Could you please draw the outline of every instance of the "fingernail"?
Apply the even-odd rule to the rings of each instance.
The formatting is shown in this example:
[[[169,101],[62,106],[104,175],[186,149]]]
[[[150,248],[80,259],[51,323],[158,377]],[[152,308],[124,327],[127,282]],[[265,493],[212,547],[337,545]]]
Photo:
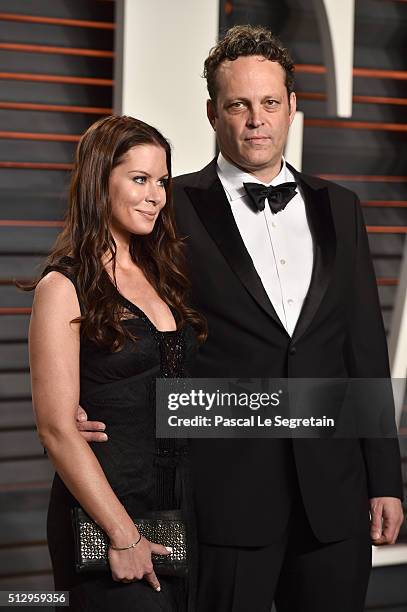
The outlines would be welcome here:
[[[173,552],[173,548],[171,547],[165,546],[167,547],[165,547],[167,551],[171,553]]]
[[[102,435],[101,437],[103,441],[107,441],[108,437],[106,434],[102,434]]]
[[[374,539],[378,539],[380,537],[380,533],[378,532],[373,532],[372,534],[372,538]]]
[[[81,421],[86,421],[87,419],[86,415],[85,415],[81,413],[78,417],[78,420]]]
[[[161,587],[159,586],[154,589],[158,592],[162,591],[161,590]]]
[[[99,431],[105,431],[106,426],[104,425],[102,425],[99,429]]]

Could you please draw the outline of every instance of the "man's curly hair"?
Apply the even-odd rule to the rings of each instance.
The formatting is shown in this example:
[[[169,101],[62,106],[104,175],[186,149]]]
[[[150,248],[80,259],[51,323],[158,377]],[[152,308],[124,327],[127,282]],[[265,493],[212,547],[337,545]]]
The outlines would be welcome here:
[[[294,63],[287,49],[285,49],[279,39],[272,34],[270,30],[262,26],[238,25],[229,29],[221,40],[211,49],[207,58],[204,64],[204,71],[203,76],[207,81],[207,87],[211,100],[216,104],[217,92],[217,86],[216,77],[217,71],[221,63],[226,60],[235,60],[239,57],[244,56],[262,56],[267,59],[279,63],[285,72],[285,83],[287,90],[288,98],[294,89]]]

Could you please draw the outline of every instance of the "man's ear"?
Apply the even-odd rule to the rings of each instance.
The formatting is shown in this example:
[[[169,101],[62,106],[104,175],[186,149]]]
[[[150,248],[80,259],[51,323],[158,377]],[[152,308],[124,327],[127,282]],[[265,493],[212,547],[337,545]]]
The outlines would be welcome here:
[[[296,111],[296,94],[293,92],[291,92],[289,102],[289,106],[290,124],[290,126],[294,118]]]
[[[216,111],[215,104],[211,99],[207,99],[207,116],[210,123],[215,132],[216,130]]]

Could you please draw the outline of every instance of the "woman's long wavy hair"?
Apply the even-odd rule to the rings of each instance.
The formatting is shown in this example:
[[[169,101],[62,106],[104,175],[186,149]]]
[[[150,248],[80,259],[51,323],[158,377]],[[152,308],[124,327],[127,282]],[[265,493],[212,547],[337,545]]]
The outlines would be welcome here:
[[[143,272],[160,297],[176,310],[179,328],[189,322],[196,331],[198,341],[203,342],[206,336],[206,325],[203,317],[187,305],[189,286],[186,274],[182,240],[176,236],[172,195],[171,162],[171,150],[168,142],[157,129],[137,119],[126,116],[109,116],[98,121],[89,127],[79,142],[71,180],[69,201],[64,227],[46,261],[42,277],[50,265],[75,276],[79,301],[81,305],[81,316],[73,322],[80,322],[82,335],[115,352],[122,348],[126,337],[134,338],[127,326],[122,325],[123,315],[122,308],[117,300],[116,265],[116,244],[110,230],[111,206],[109,195],[109,180],[112,170],[119,165],[128,151],[133,147],[147,144],[162,147],[165,152],[169,178],[166,188],[166,206],[162,209],[150,235],[132,235],[130,243],[130,254],[133,261]],[[102,262],[107,254],[112,263],[113,283],[106,271]],[[39,279],[25,289],[35,289]]]

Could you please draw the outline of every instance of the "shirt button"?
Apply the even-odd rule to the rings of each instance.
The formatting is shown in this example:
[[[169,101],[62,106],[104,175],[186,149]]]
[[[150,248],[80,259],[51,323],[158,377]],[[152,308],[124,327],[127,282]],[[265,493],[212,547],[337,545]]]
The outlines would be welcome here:
[[[290,306],[291,305],[294,303],[294,300],[292,299],[288,299],[287,302]]]
[[[281,258],[280,262],[283,266],[286,262],[286,260],[282,259]]]
[[[293,347],[290,347],[289,352],[289,354],[293,355],[296,354],[297,350],[295,346],[291,346]]]
[[[275,228],[276,226],[276,225],[273,221],[272,223],[272,227]]]

